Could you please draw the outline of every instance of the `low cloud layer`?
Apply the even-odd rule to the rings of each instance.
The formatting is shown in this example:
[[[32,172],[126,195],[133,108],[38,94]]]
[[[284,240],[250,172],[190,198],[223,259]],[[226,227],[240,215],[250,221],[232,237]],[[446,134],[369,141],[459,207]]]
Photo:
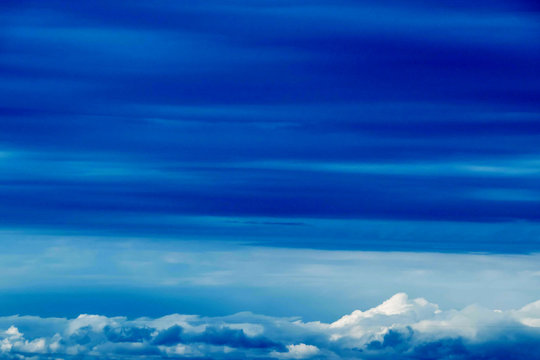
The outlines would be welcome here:
[[[398,293],[378,306],[364,311],[357,310],[331,323],[303,321],[297,318],[281,318],[245,313],[222,317],[206,317],[174,314],[158,318],[140,318],[131,320],[124,317],[109,317],[83,314],[74,319],[25,316],[0,317],[0,358],[9,359],[35,358],[40,359],[101,358],[131,359],[140,358],[202,358],[225,359],[259,358],[292,359],[353,359],[533,359],[540,354],[540,300],[516,310],[491,310],[474,305],[458,310],[444,310],[422,298],[411,299],[404,293]]]

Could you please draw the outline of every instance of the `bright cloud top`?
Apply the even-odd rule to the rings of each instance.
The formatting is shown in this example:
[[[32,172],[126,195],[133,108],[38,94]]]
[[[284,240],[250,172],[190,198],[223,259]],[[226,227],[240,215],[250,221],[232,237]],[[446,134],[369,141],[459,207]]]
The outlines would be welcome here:
[[[487,358],[492,359],[531,359],[540,352],[540,300],[516,310],[491,310],[473,305],[460,310],[444,310],[422,298],[411,299],[404,293],[398,293],[378,306],[365,311],[357,310],[332,323],[317,322],[304,322],[297,318],[283,318],[243,313],[222,317],[205,317],[175,314],[157,318],[141,318],[130,320],[124,317],[110,317],[83,314],[74,319],[25,316],[0,317],[0,350],[2,358],[70,358],[82,356],[92,358],[112,357],[122,359],[145,357],[164,358],[272,358],[280,359],[335,358],[416,359],[420,358],[459,359]]]

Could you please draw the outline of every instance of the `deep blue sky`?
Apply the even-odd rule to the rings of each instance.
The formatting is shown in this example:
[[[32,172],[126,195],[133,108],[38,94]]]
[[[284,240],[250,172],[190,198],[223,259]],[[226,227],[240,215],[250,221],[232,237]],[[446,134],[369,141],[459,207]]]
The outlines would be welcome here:
[[[85,234],[190,237],[243,240],[276,246],[367,249],[521,252],[539,251],[537,223],[540,217],[540,8],[535,1],[251,1],[95,1],[2,1],[0,13],[0,219],[2,228]],[[443,234],[463,229],[463,238],[448,239]],[[388,226],[395,230],[391,241],[375,241],[385,236]],[[437,231],[429,221],[440,221]]]

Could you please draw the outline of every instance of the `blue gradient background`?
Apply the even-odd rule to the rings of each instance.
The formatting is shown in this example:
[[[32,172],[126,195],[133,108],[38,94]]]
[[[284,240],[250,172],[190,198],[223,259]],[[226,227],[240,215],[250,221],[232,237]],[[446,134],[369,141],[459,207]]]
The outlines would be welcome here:
[[[540,5],[535,1],[409,1],[244,0],[222,1],[19,1],[1,1],[0,7],[0,315],[24,314],[75,318],[80,313],[154,317],[176,312],[216,316],[247,310],[274,316],[300,315],[307,319],[329,321],[358,308],[374,307],[400,290],[430,299],[447,308],[478,304],[501,309],[517,308],[540,298],[540,66]]]
[[[539,159],[540,27],[536,3],[519,1],[431,2],[420,1],[328,2],[321,1],[127,2],[2,1],[1,59],[1,215],[3,227],[50,229],[113,234],[184,235],[191,227],[175,218],[187,216],[239,217],[239,231],[277,233],[288,232],[286,224],[305,225],[296,219],[351,219],[504,223],[520,221],[536,223],[540,215]],[[451,249],[525,252],[539,249],[536,239],[516,233],[488,246],[454,239]],[[334,238],[321,246],[363,249],[362,241],[346,242]],[[242,222],[243,217],[270,217],[276,220],[260,223]],[[416,249],[415,242],[396,239],[395,247]],[[307,236],[295,235],[289,247]],[[223,220],[209,225],[223,226]]]

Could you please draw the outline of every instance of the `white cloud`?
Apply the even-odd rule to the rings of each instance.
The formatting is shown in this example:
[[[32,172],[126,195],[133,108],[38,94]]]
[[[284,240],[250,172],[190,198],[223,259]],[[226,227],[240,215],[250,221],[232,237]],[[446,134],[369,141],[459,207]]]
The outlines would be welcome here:
[[[293,344],[287,345],[287,352],[279,352],[273,351],[270,355],[277,358],[290,359],[303,359],[311,357],[318,354],[321,351],[315,346],[301,343],[296,345]]]
[[[67,333],[71,335],[81,328],[90,327],[94,332],[99,332],[103,330],[106,326],[110,325],[114,326],[118,324],[117,320],[122,321],[122,318],[114,319],[116,318],[108,318],[104,316],[95,315],[81,314],[77,318],[70,321],[68,326]]]
[[[540,327],[540,300],[523,307],[523,308],[515,312],[515,316],[519,318],[521,323],[528,326],[535,327]]]
[[[422,298],[411,299],[404,293],[398,293],[379,305],[363,311],[357,310],[331,323],[319,322],[304,322],[299,319],[274,317],[244,313],[223,317],[207,317],[174,314],[155,319],[141,318],[132,320],[122,317],[110,317],[95,315],[81,315],[74,319],[46,318],[19,316],[0,318],[0,324],[10,324],[0,331],[0,358],[36,356],[44,359],[49,357],[64,358],[91,356],[130,359],[149,357],[210,357],[215,359],[271,357],[285,359],[330,358],[378,358],[425,357],[427,350],[432,358],[470,359],[489,356],[494,351],[502,354],[511,350],[515,359],[527,359],[529,354],[540,351],[540,300],[516,310],[491,310],[475,305],[468,306],[461,310],[444,310]]]
[[[10,326],[8,330],[5,331],[5,335],[9,338],[14,339],[22,337],[22,335],[16,327],[12,326]]]
[[[420,319],[429,318],[441,312],[436,304],[432,304],[421,298],[410,300],[406,293],[398,293],[378,306],[365,311],[357,310],[350,314],[344,316],[330,325],[330,330],[332,331],[331,340],[337,340],[344,337],[352,338],[356,341],[363,338],[368,340],[372,338],[373,334],[382,334],[390,327],[398,325],[405,325],[414,323]]]

